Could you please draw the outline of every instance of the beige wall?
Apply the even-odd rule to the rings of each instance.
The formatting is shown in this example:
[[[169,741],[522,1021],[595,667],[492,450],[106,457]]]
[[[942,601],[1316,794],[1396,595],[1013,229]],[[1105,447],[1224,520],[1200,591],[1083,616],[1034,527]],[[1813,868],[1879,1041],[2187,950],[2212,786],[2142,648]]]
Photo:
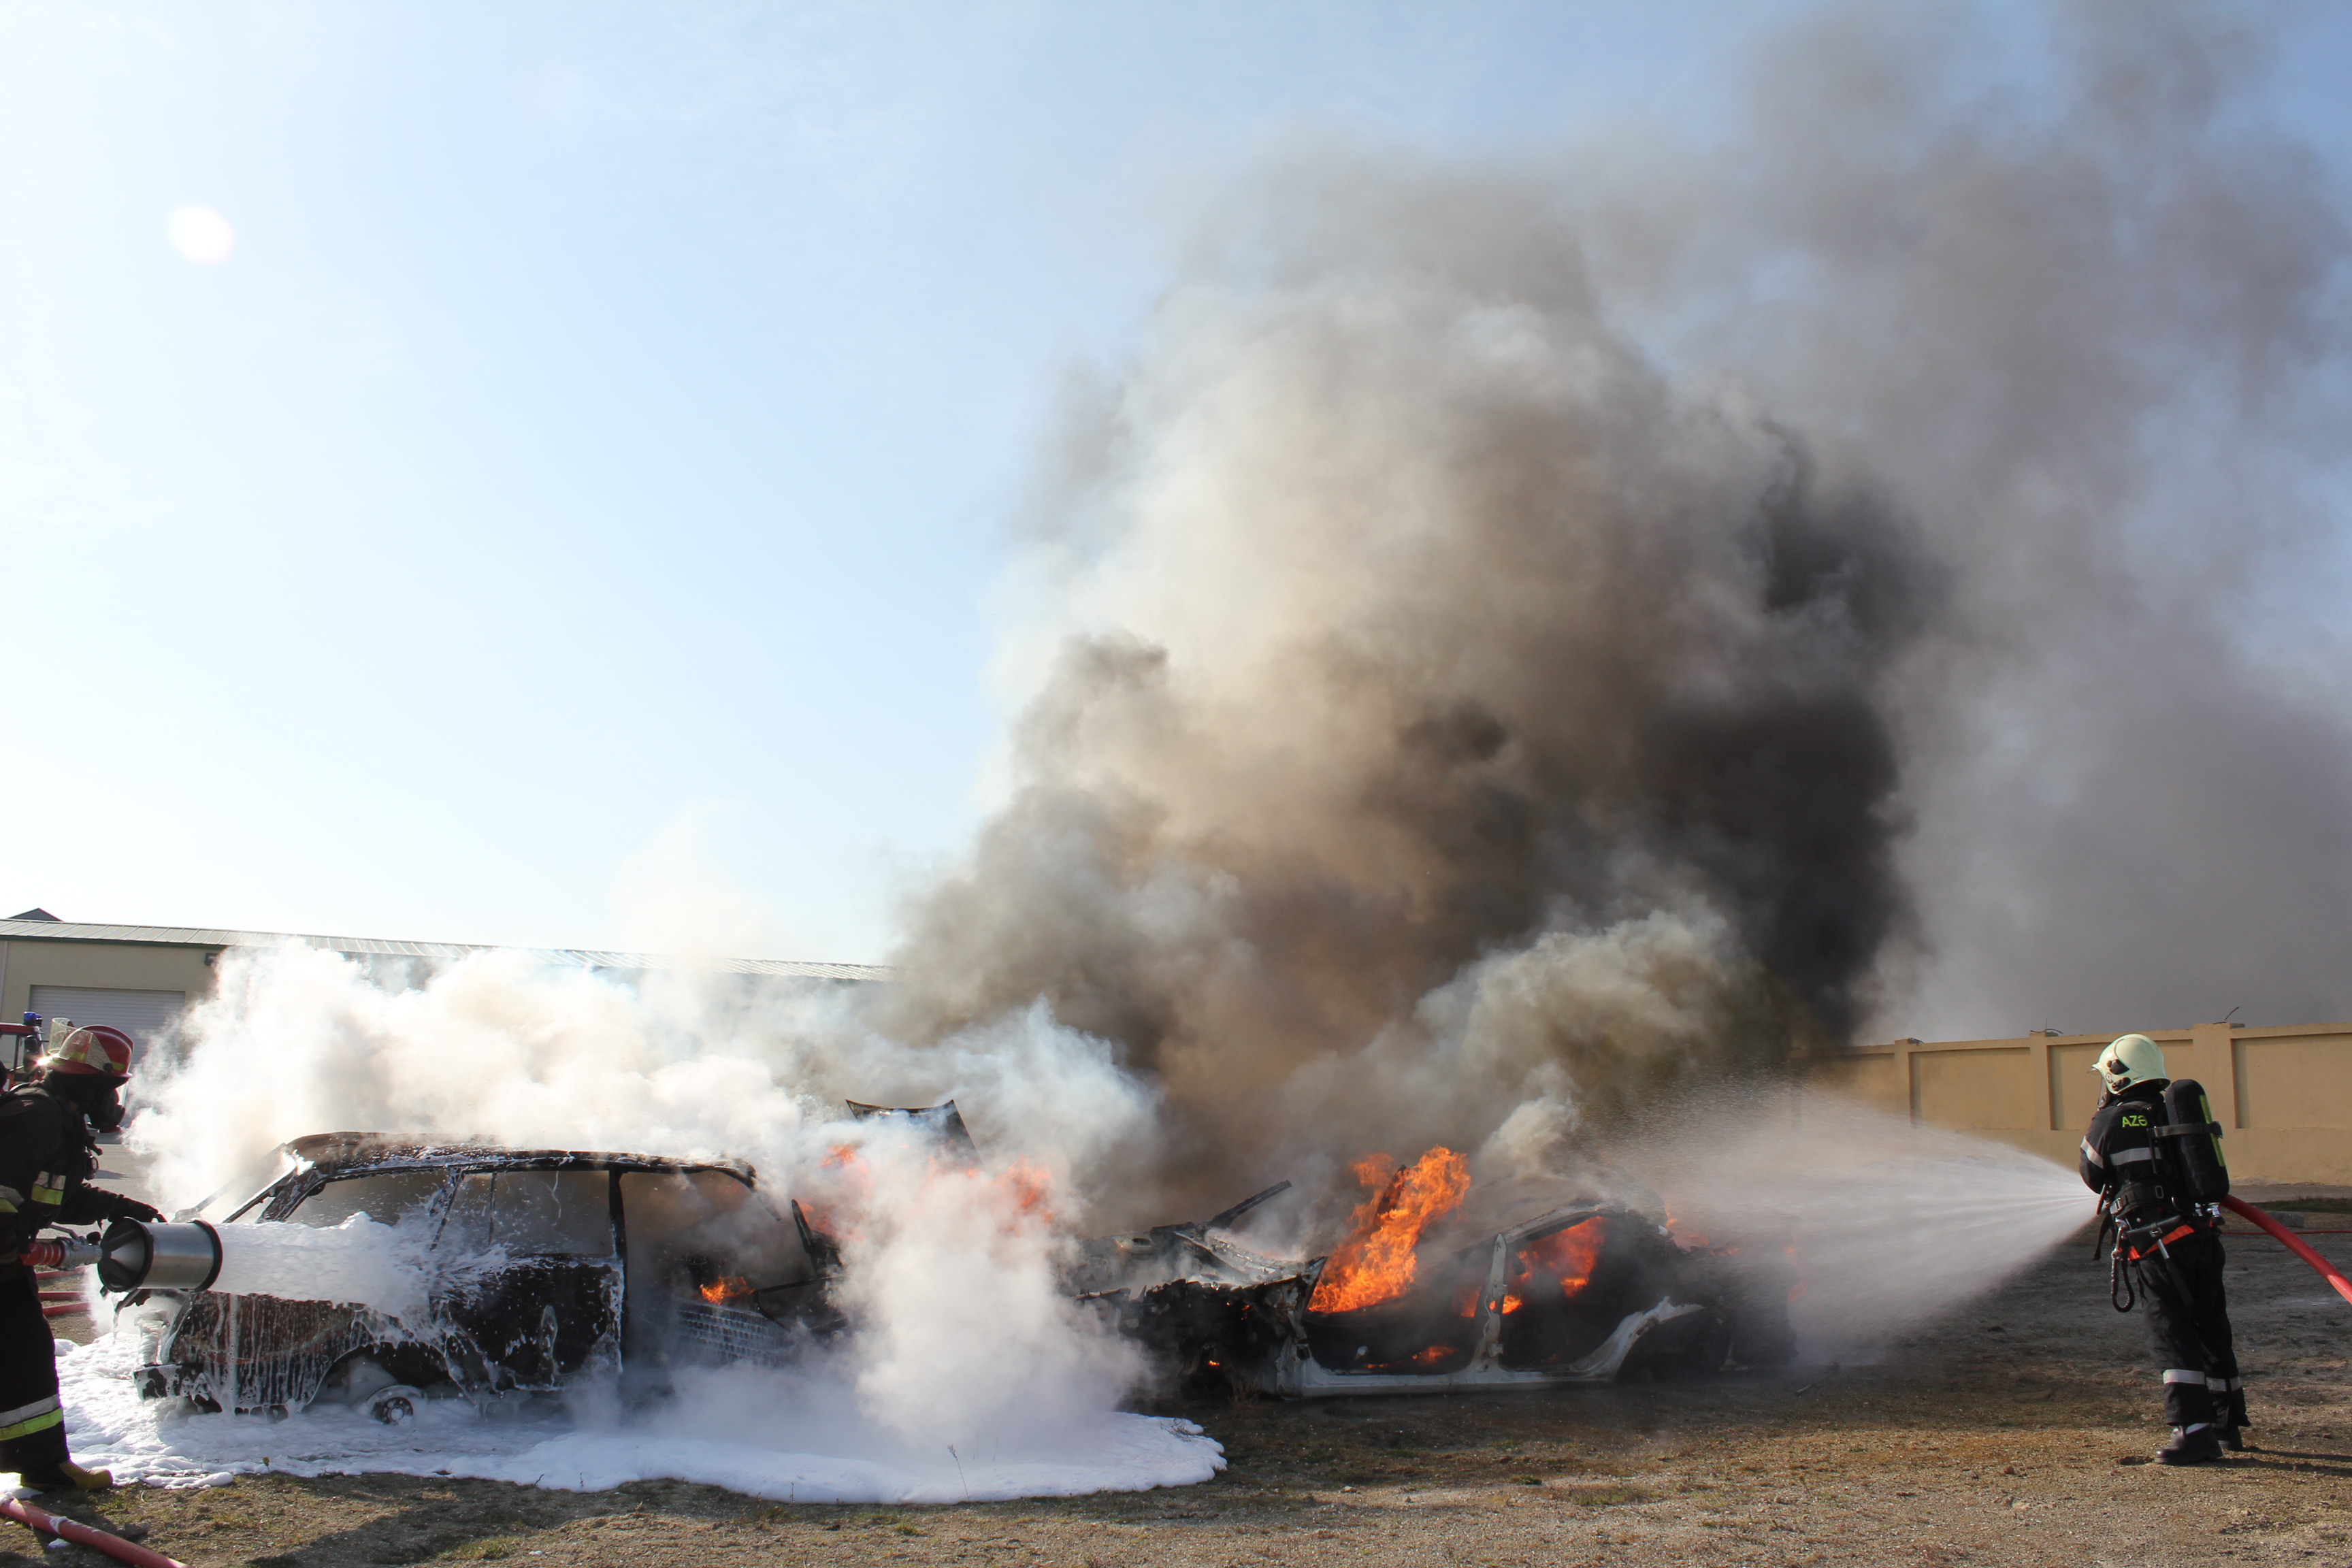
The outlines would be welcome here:
[[[219,950],[197,946],[12,938],[0,941],[0,1022],[15,1022],[29,1006],[30,989],[37,984],[186,993],[190,1004],[212,994],[213,971],[207,960]]]
[[[2147,1031],[2164,1049],[2170,1076],[2199,1079],[2225,1131],[2224,1148],[2235,1183],[2352,1184],[2352,1023],[2260,1027],[2211,1025],[2183,1030]],[[1994,1138],[2069,1164],[2099,1095],[2091,1066],[2112,1035],[1941,1042],[1906,1041],[1856,1049],[1818,1068],[1816,1080],[1919,1124],[1960,1129]]]

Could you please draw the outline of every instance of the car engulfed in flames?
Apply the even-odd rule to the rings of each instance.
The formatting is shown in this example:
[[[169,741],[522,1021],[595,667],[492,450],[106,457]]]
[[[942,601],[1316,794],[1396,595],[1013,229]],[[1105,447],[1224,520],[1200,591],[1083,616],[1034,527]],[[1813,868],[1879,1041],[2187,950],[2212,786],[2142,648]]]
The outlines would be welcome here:
[[[1440,1147],[1403,1168],[1379,1155],[1356,1167],[1369,1193],[1339,1244],[1323,1258],[1275,1258],[1251,1248],[1235,1233],[1240,1221],[1288,1189],[1283,1183],[1208,1220],[1087,1243],[1075,1284],[1153,1355],[1170,1381],[1195,1390],[1219,1385],[1292,1397],[1438,1391],[1701,1374],[1735,1367],[1762,1370],[1785,1364],[1794,1349],[1787,1309],[1795,1275],[1779,1249],[1677,1237],[1662,1217],[1612,1192],[1624,1183],[1551,1175],[1474,1183],[1466,1158]]]

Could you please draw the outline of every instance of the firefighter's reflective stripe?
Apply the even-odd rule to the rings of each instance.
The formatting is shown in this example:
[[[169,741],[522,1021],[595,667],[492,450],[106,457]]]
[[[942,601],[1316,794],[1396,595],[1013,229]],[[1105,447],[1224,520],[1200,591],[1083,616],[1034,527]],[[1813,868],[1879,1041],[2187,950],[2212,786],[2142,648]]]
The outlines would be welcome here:
[[[2151,1161],[2157,1159],[2157,1152],[2149,1147],[2118,1149],[2107,1156],[2107,1162],[2116,1165]]]
[[[2105,1166],[2107,1162],[2086,1138],[2081,1144],[2081,1152],[2084,1159],[2095,1165]]]
[[[45,1173],[37,1177],[30,1197],[32,1203],[54,1205],[61,1205],[68,1179],[61,1174]]]
[[[26,1201],[24,1194],[13,1187],[0,1184],[0,1213],[16,1213]]]
[[[2233,1391],[2243,1386],[2243,1379],[2212,1376],[2207,1379],[2209,1387],[2216,1393],[2225,1393]]]
[[[12,1440],[61,1424],[63,1417],[58,1397],[52,1395],[12,1410],[0,1412],[0,1441]]]
[[[2210,1385],[2210,1381],[2207,1373],[2200,1370],[2173,1368],[2164,1371],[2162,1382],[2167,1384],[2188,1384]]]

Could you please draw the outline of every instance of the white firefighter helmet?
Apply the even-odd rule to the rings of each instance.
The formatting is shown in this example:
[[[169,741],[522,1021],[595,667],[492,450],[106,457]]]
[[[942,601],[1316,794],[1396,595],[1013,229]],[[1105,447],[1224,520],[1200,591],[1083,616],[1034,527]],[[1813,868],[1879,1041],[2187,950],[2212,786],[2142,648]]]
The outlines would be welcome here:
[[[2117,1037],[2102,1051],[2091,1070],[2100,1073],[2108,1090],[2116,1092],[2134,1084],[2168,1079],[2163,1051],[2150,1037],[2135,1032]]]

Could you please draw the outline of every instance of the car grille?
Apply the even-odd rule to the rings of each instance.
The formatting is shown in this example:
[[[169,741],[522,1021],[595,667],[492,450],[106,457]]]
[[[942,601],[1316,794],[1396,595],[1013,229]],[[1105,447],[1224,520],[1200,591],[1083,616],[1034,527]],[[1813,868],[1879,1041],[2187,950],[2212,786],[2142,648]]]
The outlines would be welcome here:
[[[757,1311],[699,1301],[680,1302],[678,1325],[681,1337],[687,1344],[715,1360],[769,1362],[782,1361],[790,1350],[790,1341],[786,1331]]]

